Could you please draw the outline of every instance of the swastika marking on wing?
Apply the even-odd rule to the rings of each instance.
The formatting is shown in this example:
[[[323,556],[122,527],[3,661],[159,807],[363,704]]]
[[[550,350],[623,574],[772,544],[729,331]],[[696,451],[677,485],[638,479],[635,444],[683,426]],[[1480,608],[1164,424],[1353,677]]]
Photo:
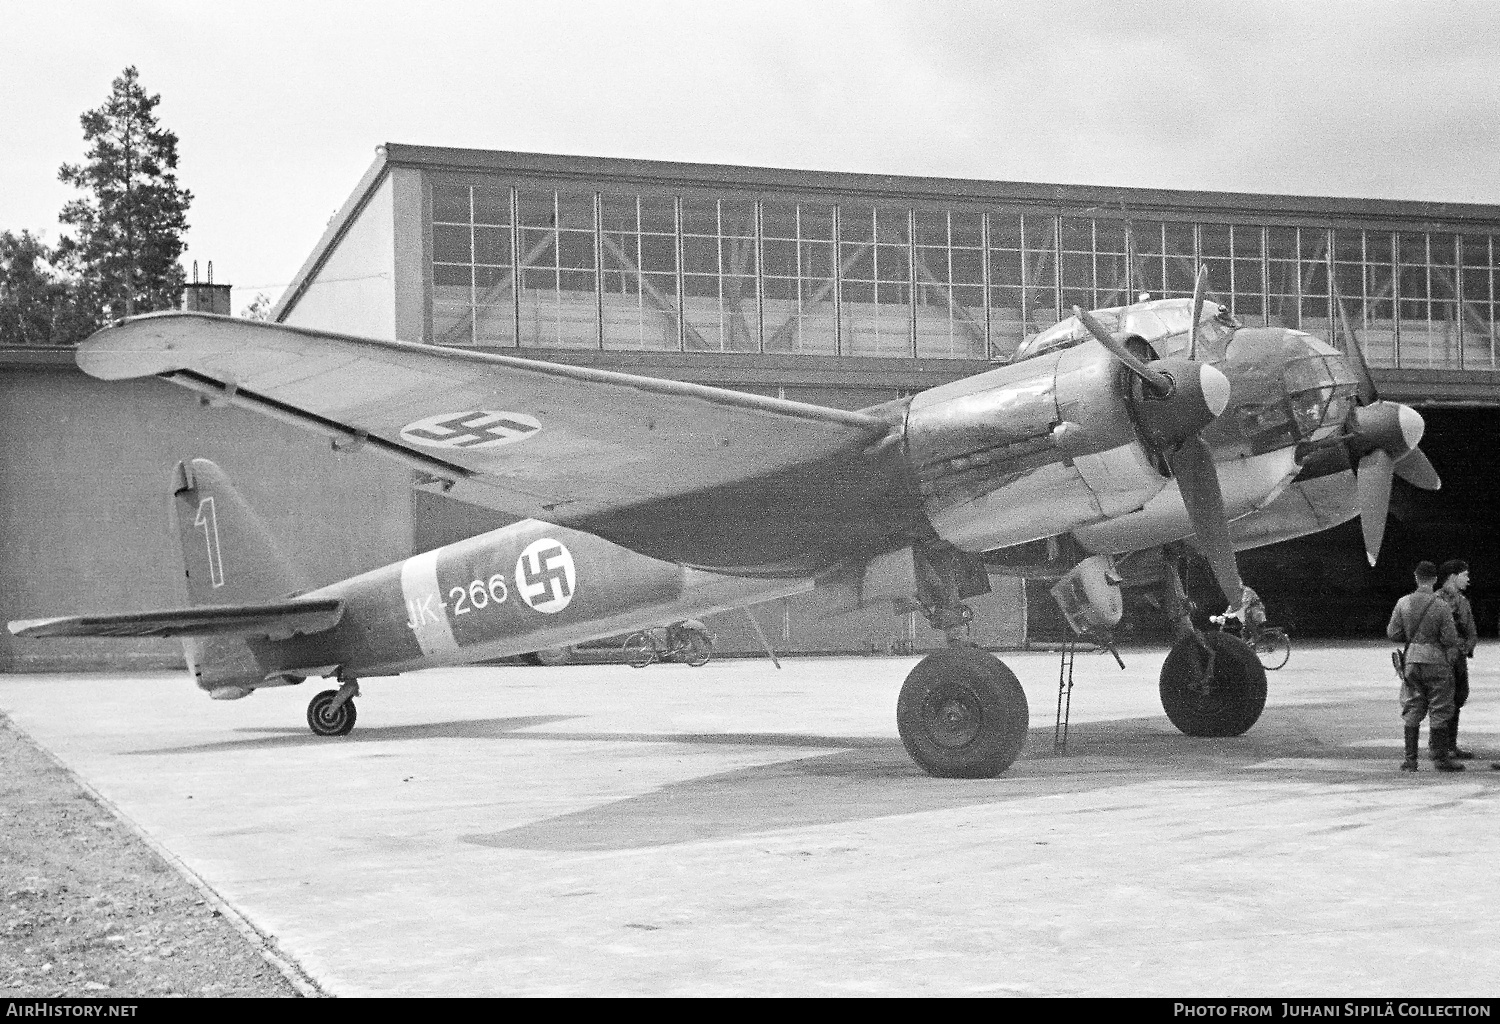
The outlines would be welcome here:
[[[561,542],[551,538],[542,538],[531,543],[521,554],[516,563],[516,586],[526,603],[538,612],[550,614],[562,611],[571,601],[576,588],[576,570],[571,554]]]
[[[435,448],[469,450],[490,449],[524,440],[541,430],[541,425],[535,417],[523,413],[469,410],[458,412],[442,413],[413,422],[402,428],[399,437],[410,443]]]

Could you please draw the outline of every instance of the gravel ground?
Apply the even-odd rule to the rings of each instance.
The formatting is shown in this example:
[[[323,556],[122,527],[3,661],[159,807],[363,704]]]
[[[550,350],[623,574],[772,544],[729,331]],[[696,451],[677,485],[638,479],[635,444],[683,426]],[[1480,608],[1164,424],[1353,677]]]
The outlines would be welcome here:
[[[144,997],[185,996],[296,997],[299,992],[213,904],[134,832],[0,715],[0,997]]]

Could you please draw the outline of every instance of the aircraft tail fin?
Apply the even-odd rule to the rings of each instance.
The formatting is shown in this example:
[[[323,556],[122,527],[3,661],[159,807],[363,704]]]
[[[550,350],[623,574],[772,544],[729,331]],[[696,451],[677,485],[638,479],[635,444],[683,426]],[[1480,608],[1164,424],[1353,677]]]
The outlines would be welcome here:
[[[286,557],[267,526],[232,485],[227,475],[213,462],[202,458],[179,462],[173,472],[173,510],[182,551],[189,601],[194,606],[252,605],[275,601],[308,588],[306,578]]]

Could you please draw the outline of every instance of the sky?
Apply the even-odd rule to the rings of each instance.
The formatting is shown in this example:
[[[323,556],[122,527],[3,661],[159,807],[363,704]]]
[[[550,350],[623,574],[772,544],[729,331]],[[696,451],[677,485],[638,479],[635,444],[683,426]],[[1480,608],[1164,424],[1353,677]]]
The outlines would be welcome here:
[[[102,104],[121,69],[134,64],[147,91],[162,95],[157,117],[179,136],[179,182],[193,193],[184,265],[215,263],[215,281],[233,283],[236,312],[259,292],[280,295],[385,142],[547,153],[980,179],[1500,204],[1500,2],[1318,2],[1120,2],[717,0],[405,2],[90,0],[0,0],[0,228],[60,237],[57,213],[74,192],[57,180],[58,166],[84,157],[79,114]]]

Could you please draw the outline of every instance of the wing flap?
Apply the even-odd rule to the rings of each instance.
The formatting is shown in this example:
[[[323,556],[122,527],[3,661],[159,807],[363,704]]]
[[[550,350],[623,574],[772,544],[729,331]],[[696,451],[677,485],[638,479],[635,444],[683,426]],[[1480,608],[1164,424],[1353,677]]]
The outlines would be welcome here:
[[[226,635],[259,636],[282,639],[295,635],[323,632],[337,624],[343,613],[343,602],[335,597],[253,605],[224,606],[10,621],[7,628],[16,636],[31,638],[66,637],[164,637]]]

